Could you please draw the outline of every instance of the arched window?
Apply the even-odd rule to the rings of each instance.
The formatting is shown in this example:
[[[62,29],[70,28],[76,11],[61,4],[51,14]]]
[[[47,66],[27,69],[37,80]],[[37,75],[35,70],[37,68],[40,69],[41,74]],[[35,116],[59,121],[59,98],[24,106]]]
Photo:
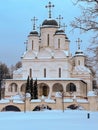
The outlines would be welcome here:
[[[59,68],[59,78],[61,78],[61,68]]]
[[[30,67],[30,70],[29,75],[31,79],[32,76],[32,69]]]
[[[66,92],[75,92],[76,91],[76,87],[73,83],[69,83],[66,88]]]
[[[49,41],[50,43],[49,39],[50,41],[49,33],[47,36],[47,46],[49,46]]]
[[[18,90],[17,84],[16,83],[12,83],[9,88],[8,91],[13,92],[17,92]]]
[[[58,47],[60,50],[60,39],[58,39]]]
[[[46,68],[44,68],[44,79],[46,76]]]

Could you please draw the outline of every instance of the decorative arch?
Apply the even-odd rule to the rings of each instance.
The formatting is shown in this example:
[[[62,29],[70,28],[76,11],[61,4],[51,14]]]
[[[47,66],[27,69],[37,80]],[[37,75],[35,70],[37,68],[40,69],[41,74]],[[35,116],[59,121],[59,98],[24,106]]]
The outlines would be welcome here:
[[[9,86],[8,91],[11,92],[17,92],[18,90],[18,85],[15,83],[11,83]]]
[[[76,85],[73,83],[69,83],[66,87],[66,92],[76,92]]]
[[[25,83],[23,84],[22,84],[21,88],[20,86],[20,91],[24,93],[26,88],[26,83]]]
[[[55,92],[63,92],[63,85],[59,83],[55,83],[52,88],[52,91]]]
[[[19,108],[13,105],[7,105],[9,106],[5,106],[1,111],[21,111]]]
[[[63,85],[59,83],[55,83],[52,88],[52,91],[55,92],[62,92],[63,90]]]
[[[41,83],[39,84],[38,85],[38,96],[48,96],[49,94],[49,86],[45,83]]]

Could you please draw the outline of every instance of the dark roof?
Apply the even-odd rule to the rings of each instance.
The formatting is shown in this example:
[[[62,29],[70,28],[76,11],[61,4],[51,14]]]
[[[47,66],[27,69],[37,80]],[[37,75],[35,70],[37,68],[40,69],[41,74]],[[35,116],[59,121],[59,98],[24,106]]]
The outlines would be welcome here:
[[[64,30],[58,30],[54,33],[56,34],[59,33],[63,33],[64,35]]]
[[[56,20],[51,19],[47,20],[47,19],[43,21],[42,26],[47,25],[51,25],[58,26],[58,24]]]
[[[79,49],[79,51],[78,49],[75,53],[75,55],[84,55],[83,51]]]
[[[34,31],[30,32],[30,35],[38,35],[38,32],[37,31]]]

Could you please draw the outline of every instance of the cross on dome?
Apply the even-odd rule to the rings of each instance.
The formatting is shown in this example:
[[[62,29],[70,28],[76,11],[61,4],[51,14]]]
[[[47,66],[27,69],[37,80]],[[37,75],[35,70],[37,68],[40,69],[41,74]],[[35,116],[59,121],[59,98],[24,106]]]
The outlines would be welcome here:
[[[76,41],[76,42],[78,45],[78,49],[80,49],[80,44],[82,41],[79,37]]]
[[[34,15],[33,19],[30,20],[33,22],[33,30],[35,30],[36,24],[37,19],[38,20]]]
[[[59,27],[61,27],[61,21],[63,18],[60,14],[58,18],[57,18],[59,22]]]
[[[49,2],[49,4],[44,7],[49,8],[49,18],[51,18],[51,11],[52,7],[53,7],[55,6],[51,4],[51,2]]]
[[[68,26],[64,23],[61,27],[63,27],[64,33],[65,31],[65,30],[67,27]]]

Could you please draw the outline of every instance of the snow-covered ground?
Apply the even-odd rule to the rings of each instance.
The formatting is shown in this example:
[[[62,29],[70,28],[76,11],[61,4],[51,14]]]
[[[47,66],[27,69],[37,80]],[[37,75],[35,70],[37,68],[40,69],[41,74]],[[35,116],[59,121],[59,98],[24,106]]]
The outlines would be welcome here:
[[[46,110],[48,111],[30,112],[25,112],[27,113],[21,112],[0,112],[0,130],[98,130],[98,112],[92,112],[81,110],[67,110],[63,112],[61,111],[51,110],[53,111]],[[88,120],[87,115],[89,113],[90,113],[90,117]]]

